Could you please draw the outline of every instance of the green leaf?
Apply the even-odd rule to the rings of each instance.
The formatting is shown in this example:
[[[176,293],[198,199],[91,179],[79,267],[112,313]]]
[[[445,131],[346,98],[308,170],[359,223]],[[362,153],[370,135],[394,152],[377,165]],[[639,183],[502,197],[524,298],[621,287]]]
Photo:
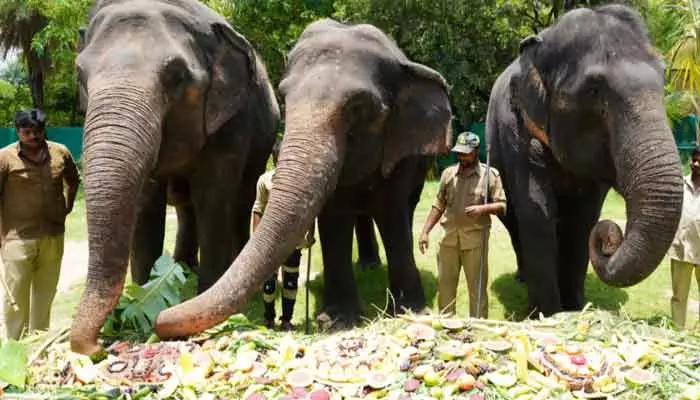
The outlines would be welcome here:
[[[25,383],[27,372],[27,352],[24,346],[14,340],[8,340],[0,345],[0,380],[21,388],[25,388]]]

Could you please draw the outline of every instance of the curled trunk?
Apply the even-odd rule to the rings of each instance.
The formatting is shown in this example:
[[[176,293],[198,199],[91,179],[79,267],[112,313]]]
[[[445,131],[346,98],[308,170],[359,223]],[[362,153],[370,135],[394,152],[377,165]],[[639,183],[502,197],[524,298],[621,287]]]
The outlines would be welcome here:
[[[263,282],[271,276],[293,250],[319,213],[328,195],[334,190],[343,161],[345,139],[341,121],[327,106],[312,104],[297,106],[292,104],[287,111],[287,129],[273,181],[274,186],[266,209],[258,227],[234,262],[218,282],[202,294],[184,303],[161,312],[157,318],[155,330],[159,337],[167,338],[193,335],[219,323],[238,310],[253,294],[261,289]]]
[[[89,104],[86,117],[84,143],[84,170],[89,248],[89,265],[86,285],[71,330],[71,347],[73,351],[90,355],[99,349],[97,342],[99,332],[109,314],[116,305],[123,287],[129,256],[130,241],[136,214],[136,203],[145,180],[154,165],[160,141],[161,130],[162,100],[154,95],[155,90],[121,83],[113,86],[102,86],[89,94]]]
[[[683,194],[681,163],[662,108],[654,105],[663,103],[647,99],[648,103],[640,107],[631,107],[615,114],[621,119],[614,124],[619,127],[617,136],[612,145],[619,189],[626,201],[627,215],[627,224],[623,240],[621,230],[612,221],[601,221],[594,228],[589,239],[589,250],[592,264],[600,278],[609,285],[625,287],[639,283],[652,273],[663,258],[674,237],[680,217]]]

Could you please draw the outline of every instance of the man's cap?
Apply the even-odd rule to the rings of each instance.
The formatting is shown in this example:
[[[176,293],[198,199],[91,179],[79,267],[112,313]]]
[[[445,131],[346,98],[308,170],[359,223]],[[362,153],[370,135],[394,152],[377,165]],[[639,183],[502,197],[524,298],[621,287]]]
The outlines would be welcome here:
[[[466,154],[470,154],[474,149],[478,148],[480,144],[480,140],[478,136],[474,133],[470,132],[464,132],[459,134],[455,145],[451,150],[453,152]]]
[[[34,108],[21,110],[16,112],[15,117],[15,127],[26,127],[37,128],[44,129],[46,122],[46,114],[42,110]]]

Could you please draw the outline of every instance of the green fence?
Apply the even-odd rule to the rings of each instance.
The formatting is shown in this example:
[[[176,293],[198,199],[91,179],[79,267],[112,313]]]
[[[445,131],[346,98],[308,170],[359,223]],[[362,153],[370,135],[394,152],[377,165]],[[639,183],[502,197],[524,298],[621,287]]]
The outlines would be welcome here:
[[[673,123],[672,129],[676,144],[685,164],[685,162],[692,152],[696,145],[698,145],[697,136],[698,116],[692,115]],[[447,156],[437,156],[437,173],[438,177],[447,166],[457,163],[457,158],[452,152]],[[485,126],[484,122],[480,122],[471,124],[468,130],[475,133],[480,137],[482,144],[484,144]],[[480,149],[479,157],[482,162],[486,162],[486,146],[482,145]],[[453,138],[453,146],[456,141],[456,137],[461,131],[455,127]]]
[[[697,130],[698,118],[693,115],[673,123],[673,132],[676,143],[681,154],[686,158],[697,144]],[[47,135],[50,140],[66,145],[76,160],[80,161],[82,154],[82,141],[83,131],[82,127],[53,127],[48,129]],[[0,148],[17,140],[15,129],[11,128],[0,128]],[[438,175],[448,166],[458,162],[456,157],[452,152],[447,156],[437,156],[437,171]],[[471,124],[468,130],[477,134],[480,138],[483,145],[485,133],[485,123],[481,122]],[[479,157],[482,162],[486,162],[486,146],[482,145],[480,149]],[[457,136],[461,131],[455,126],[452,146],[456,141]]]
[[[82,154],[82,141],[83,131],[82,127],[53,127],[47,129],[47,136],[49,140],[63,144],[68,148],[76,161],[80,161]],[[17,141],[16,132],[14,128],[0,128],[0,148]]]

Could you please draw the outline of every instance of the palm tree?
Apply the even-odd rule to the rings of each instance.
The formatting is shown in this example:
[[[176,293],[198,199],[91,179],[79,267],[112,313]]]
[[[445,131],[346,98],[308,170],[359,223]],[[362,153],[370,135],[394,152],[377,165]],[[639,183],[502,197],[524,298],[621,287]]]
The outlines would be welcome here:
[[[39,51],[32,47],[32,39],[47,25],[48,20],[36,10],[27,5],[25,0],[0,0],[0,47],[5,58],[9,51],[14,48],[20,49],[26,65],[28,78],[34,107],[44,107],[44,76],[49,66],[49,56],[47,50]]]
[[[700,85],[700,17],[698,4],[693,0],[685,0],[683,20],[679,25],[683,28],[683,31],[672,45],[667,57],[668,61],[668,67],[669,81],[672,88],[682,91],[689,91],[696,95],[699,93]]]

